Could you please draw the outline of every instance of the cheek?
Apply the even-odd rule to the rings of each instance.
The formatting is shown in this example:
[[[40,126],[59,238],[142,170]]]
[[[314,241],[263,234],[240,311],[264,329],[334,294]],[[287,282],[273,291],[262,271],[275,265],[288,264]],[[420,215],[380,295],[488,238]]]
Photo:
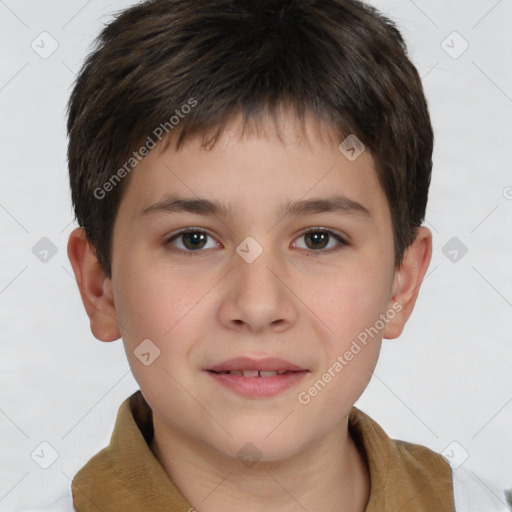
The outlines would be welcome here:
[[[164,266],[154,263],[141,262],[137,258],[133,258],[125,267],[121,267],[122,272],[116,305],[119,320],[125,329],[127,335],[122,338],[132,344],[140,338],[159,338],[163,340],[167,337],[172,337],[182,320],[191,313],[207,289],[207,283],[182,275],[168,265]]]
[[[309,294],[314,304],[313,310],[321,320],[317,322],[325,343],[325,358],[318,373],[321,380],[318,387],[326,386],[330,391],[319,393],[323,396],[317,401],[317,406],[324,408],[336,410],[340,403],[354,403],[367,386],[378,359],[382,337],[382,327],[379,315],[385,312],[389,290],[386,285],[386,276],[383,276],[382,268],[378,269],[368,264],[351,267],[351,272],[341,270],[335,274],[337,278],[324,280],[323,293]]]
[[[119,287],[116,303],[125,351],[134,376],[140,387],[160,394],[160,385],[165,389],[179,391],[179,386],[172,376],[182,383],[186,377],[186,367],[182,362],[187,360],[193,347],[190,341],[197,338],[199,328],[206,309],[211,307],[206,294],[214,284],[170,271],[168,266],[164,268],[160,265],[140,265],[138,272],[125,268],[129,279],[124,279]],[[141,354],[150,353],[144,358],[152,362],[147,367]]]
[[[193,314],[200,308],[194,306],[203,294],[185,285],[183,278],[179,279],[174,276],[165,276],[153,268],[128,280],[120,291],[120,307],[122,314],[118,321],[123,323],[123,342],[126,354],[132,373],[140,388],[144,390],[148,403],[157,409],[177,406],[190,407],[190,397],[183,390],[180,383],[188,388],[187,369],[183,362],[187,360],[192,335],[190,322],[195,325],[197,321]]]
[[[324,333],[328,335],[331,340],[331,345],[337,350],[341,350],[362,331],[373,326],[386,307],[389,294],[385,276],[376,269],[372,270],[368,264],[359,268],[341,269],[321,278],[317,276],[314,289],[311,282],[306,282],[304,287],[300,293],[306,298],[305,302],[317,316],[319,324],[324,324]]]

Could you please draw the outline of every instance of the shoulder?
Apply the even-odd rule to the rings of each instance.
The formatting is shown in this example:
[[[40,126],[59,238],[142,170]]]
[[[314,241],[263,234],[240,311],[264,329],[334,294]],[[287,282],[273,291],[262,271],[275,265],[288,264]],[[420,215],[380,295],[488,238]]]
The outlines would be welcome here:
[[[456,512],[512,512],[512,489],[506,490],[483,476],[473,471],[469,468],[460,467],[455,469],[452,467],[454,497]]]
[[[69,489],[55,500],[49,504],[20,511],[18,512],[76,512],[73,504],[73,500],[72,495],[70,487]]]
[[[477,471],[473,471],[471,467],[453,467],[448,459],[442,455],[422,445],[414,444],[403,441],[396,441],[398,449],[402,456],[406,454],[413,459],[415,464],[423,465],[426,459],[430,463],[446,463],[450,466],[454,500],[456,512],[512,512],[512,487],[506,490]],[[429,457],[425,458],[425,455],[430,455],[434,458]]]

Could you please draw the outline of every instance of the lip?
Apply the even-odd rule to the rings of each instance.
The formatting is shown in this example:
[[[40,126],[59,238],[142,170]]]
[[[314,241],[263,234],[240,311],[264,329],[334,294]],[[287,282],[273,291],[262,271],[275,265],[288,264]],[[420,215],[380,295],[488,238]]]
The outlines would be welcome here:
[[[246,398],[260,398],[271,397],[279,394],[297,384],[305,377],[309,370],[290,371],[290,373],[268,377],[263,377],[259,376],[253,377],[247,377],[225,373],[215,373],[209,369],[204,371],[215,381],[234,392]],[[250,368],[244,367],[245,371]]]
[[[204,371],[218,383],[238,394],[248,398],[261,398],[274,396],[295,385],[302,380],[309,370],[283,359],[275,357],[270,357],[259,359],[255,359],[247,357],[237,357],[213,366]],[[257,376],[255,377],[245,377],[242,375],[236,375],[224,373],[214,373],[219,372],[238,371],[241,370],[282,371],[290,372],[268,377]]]
[[[246,357],[238,357],[223,362],[207,369],[215,372],[245,370],[254,370],[273,371],[280,370],[300,372],[304,372],[308,370],[297,365],[291,363],[281,358],[271,357],[260,359],[254,359]],[[270,379],[273,377],[267,377]]]

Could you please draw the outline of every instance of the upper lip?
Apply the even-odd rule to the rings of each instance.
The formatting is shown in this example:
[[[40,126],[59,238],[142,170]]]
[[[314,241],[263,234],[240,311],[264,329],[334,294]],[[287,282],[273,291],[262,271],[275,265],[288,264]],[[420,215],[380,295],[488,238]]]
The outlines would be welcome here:
[[[293,371],[304,371],[306,369],[280,358],[270,357],[262,359],[253,359],[246,357],[238,357],[223,362],[207,369],[217,372],[226,371],[251,370],[274,371],[280,370]]]

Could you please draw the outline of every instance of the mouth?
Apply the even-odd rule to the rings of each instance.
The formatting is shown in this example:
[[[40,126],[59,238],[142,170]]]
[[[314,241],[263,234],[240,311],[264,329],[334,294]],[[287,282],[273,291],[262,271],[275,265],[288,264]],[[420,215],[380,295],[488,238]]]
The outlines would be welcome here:
[[[215,381],[234,392],[247,398],[261,398],[274,396],[299,383],[310,370],[298,366],[282,359],[274,358],[269,358],[257,360],[248,358],[235,358],[207,369],[206,372],[212,376]]]
[[[263,378],[274,377],[277,375],[282,375],[295,373],[299,373],[299,371],[289,370],[277,370],[273,371],[255,370],[241,370],[225,371],[221,371],[207,370],[213,373],[221,375],[226,374],[241,376],[248,378],[249,377],[259,377]],[[303,371],[308,371],[306,370],[300,370]]]
[[[293,372],[310,371],[302,367],[280,358],[270,357],[262,359],[254,359],[246,357],[237,357],[211,367],[206,370],[217,373],[229,373],[246,377],[268,377]]]

